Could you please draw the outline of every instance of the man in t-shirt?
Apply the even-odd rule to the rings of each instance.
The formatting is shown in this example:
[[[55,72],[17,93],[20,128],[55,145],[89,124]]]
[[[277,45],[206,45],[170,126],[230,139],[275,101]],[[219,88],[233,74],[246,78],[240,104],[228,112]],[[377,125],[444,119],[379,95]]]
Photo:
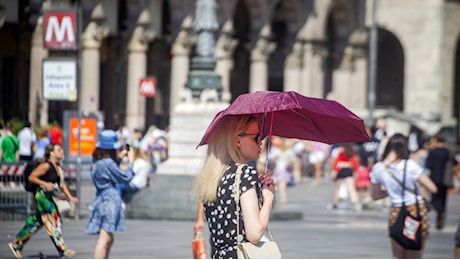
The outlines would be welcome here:
[[[22,161],[30,161],[33,159],[33,155],[36,141],[36,135],[31,128],[31,124],[28,120],[25,124],[23,129],[19,132],[17,137],[19,141],[19,160]]]
[[[450,159],[453,166],[458,164],[455,157],[451,155],[451,151],[445,146],[445,138],[442,133],[438,133],[435,137],[432,138],[432,142],[433,148],[429,152],[427,157],[425,163],[426,168],[430,170],[430,179],[436,184],[437,188],[437,193],[431,195],[431,202],[433,206],[437,213],[436,224],[436,228],[439,230],[443,228],[445,224],[447,200],[447,191],[449,187],[446,186],[444,182],[444,175],[446,171],[446,167],[449,165],[447,163]]]
[[[19,141],[15,135],[12,132],[13,129],[11,123],[7,123],[5,127],[5,134],[0,145],[0,161],[5,162],[17,162],[19,159]]]
[[[52,144],[58,144],[62,146],[62,131],[60,127],[59,123],[56,119],[53,123],[53,127],[50,129],[49,130],[49,134],[50,140]]]

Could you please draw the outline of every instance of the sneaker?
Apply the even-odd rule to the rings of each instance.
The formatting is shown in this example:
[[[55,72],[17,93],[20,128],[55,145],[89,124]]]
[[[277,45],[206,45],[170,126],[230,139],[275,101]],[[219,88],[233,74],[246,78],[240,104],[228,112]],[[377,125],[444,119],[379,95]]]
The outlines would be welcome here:
[[[21,251],[16,249],[13,243],[8,243],[8,245],[14,255],[17,259],[21,259],[23,258],[21,252]]]
[[[352,211],[357,212],[361,212],[362,210],[362,206],[359,204],[353,204],[351,208]]]

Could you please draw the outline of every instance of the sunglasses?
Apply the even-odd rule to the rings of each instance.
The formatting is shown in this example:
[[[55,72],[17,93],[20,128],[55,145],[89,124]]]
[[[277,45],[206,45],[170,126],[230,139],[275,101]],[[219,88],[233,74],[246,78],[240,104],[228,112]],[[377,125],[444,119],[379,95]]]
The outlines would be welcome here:
[[[257,143],[259,143],[260,139],[260,133],[253,133],[255,134],[247,133],[241,133],[243,134],[238,135],[242,137],[247,136],[254,136],[253,140]]]

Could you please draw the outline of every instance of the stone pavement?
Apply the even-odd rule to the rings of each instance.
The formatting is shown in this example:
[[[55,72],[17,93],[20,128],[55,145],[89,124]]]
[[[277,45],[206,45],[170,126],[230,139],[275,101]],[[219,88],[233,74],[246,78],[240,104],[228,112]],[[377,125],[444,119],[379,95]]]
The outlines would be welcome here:
[[[307,183],[288,188],[288,204],[276,205],[276,211],[282,216],[282,212],[302,212],[302,218],[297,220],[283,220],[279,217],[272,220],[269,227],[273,237],[277,241],[284,258],[324,258],[387,259],[391,258],[389,240],[387,236],[387,210],[380,208],[355,212],[347,209],[347,204],[342,204],[339,210],[327,210],[326,205],[331,202],[333,189],[332,182],[326,180],[323,184],[313,187]],[[115,234],[115,242],[111,252],[110,258],[145,258],[180,259],[192,257],[191,245],[193,221],[148,220],[144,219],[126,219],[127,231]],[[83,231],[86,225],[89,211],[86,206],[91,202],[94,192],[91,182],[85,182],[82,188],[81,209],[81,215],[80,220],[64,219],[64,234],[65,240],[69,247],[77,251],[77,255],[72,258],[92,258],[92,253],[97,237],[85,235]],[[428,241],[425,251],[424,258],[453,258],[454,235],[460,214],[460,195],[451,195],[448,202],[448,214],[445,228],[441,231],[431,228],[431,236]],[[24,256],[28,258],[38,258],[43,257],[56,258],[57,254],[44,230],[40,230],[26,245],[23,251]],[[12,240],[24,223],[21,221],[0,222],[0,258],[14,258],[6,244]],[[434,220],[434,213],[430,212],[430,217]],[[434,221],[430,220],[431,226],[434,227]],[[209,237],[206,230],[205,235]]]

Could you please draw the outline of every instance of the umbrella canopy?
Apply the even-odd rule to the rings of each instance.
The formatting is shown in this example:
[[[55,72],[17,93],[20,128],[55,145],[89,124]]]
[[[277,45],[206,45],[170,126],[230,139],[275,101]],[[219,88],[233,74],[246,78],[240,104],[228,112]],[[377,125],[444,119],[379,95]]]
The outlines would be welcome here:
[[[258,91],[258,92],[240,95],[235,100],[228,108],[219,112],[215,117],[204,134],[198,146],[207,144],[209,135],[215,127],[225,116],[232,115],[251,114],[257,117],[262,138],[273,135],[289,138],[294,138],[321,142],[329,144],[349,142],[364,142],[371,141],[365,129],[363,120],[338,102],[330,100],[307,97],[293,91],[286,92],[266,91]]]

